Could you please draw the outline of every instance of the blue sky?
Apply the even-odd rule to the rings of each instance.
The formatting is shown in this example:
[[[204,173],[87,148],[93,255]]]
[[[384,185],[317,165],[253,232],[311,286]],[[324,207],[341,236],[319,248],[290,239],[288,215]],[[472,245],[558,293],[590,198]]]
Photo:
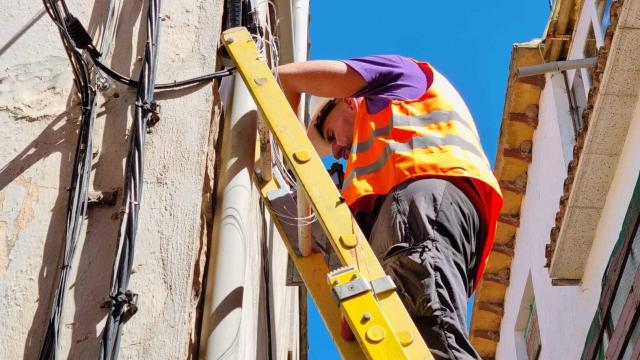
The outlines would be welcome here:
[[[465,99],[475,119],[484,149],[493,165],[501,121],[511,49],[514,42],[523,42],[542,36],[550,10],[548,0],[441,1],[408,0],[391,2],[374,0],[364,1],[312,0],[310,12],[310,59],[339,59],[378,54],[397,54],[429,62],[449,79]],[[310,298],[308,327],[309,359],[338,359],[339,355]]]

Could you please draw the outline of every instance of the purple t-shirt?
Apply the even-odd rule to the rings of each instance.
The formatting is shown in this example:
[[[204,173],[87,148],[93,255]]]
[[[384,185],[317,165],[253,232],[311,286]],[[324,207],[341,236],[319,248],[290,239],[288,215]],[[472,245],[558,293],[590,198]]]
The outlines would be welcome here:
[[[366,101],[368,111],[373,115],[385,108],[390,100],[410,100],[418,98],[425,92],[428,87],[428,80],[425,74],[415,62],[408,58],[396,55],[378,55],[359,58],[355,58],[342,61],[361,75],[367,83],[366,87],[352,96],[355,97],[364,97]]]

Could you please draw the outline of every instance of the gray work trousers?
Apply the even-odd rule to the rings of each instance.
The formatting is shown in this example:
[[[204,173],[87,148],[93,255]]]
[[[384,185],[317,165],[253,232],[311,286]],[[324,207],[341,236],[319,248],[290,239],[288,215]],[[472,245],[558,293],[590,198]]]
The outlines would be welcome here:
[[[481,359],[469,341],[466,329],[466,304],[472,292],[478,264],[485,239],[485,226],[468,196],[448,180],[430,178],[406,182],[393,189],[379,206],[372,226],[364,225],[366,234],[370,229],[369,238],[373,251],[381,261],[386,272],[395,282],[398,293],[431,351],[435,359]]]

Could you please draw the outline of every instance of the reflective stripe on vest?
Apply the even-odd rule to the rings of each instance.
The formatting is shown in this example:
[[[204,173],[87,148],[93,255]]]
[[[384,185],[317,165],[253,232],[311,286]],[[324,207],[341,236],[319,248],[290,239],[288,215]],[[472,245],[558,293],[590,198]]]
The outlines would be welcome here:
[[[381,137],[390,135],[392,127],[426,126],[432,124],[449,121],[456,121],[466,127],[473,132],[475,131],[474,126],[465,121],[456,111],[434,111],[427,114],[416,116],[410,116],[395,114],[393,114],[390,123],[383,127],[375,129],[366,140],[353,144],[351,151],[353,153],[360,153],[368,151],[372,146],[375,137]]]
[[[458,136],[450,135],[441,138],[432,136],[412,137],[410,143],[390,143],[386,144],[382,151],[382,155],[377,160],[370,164],[353,168],[344,183],[349,184],[354,178],[364,176],[375,172],[379,170],[385,165],[392,153],[397,152],[408,152],[417,148],[424,148],[448,146],[455,146],[472,153],[485,162],[487,161],[484,153],[473,144]]]

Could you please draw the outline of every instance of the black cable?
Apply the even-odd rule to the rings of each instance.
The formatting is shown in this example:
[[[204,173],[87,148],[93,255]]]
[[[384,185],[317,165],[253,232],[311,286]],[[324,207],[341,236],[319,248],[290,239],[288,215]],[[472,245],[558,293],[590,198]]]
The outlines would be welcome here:
[[[40,353],[38,359],[58,359],[58,345],[61,316],[65,298],[70,267],[74,257],[77,243],[86,213],[88,204],[87,196],[91,169],[92,139],[93,126],[96,115],[96,97],[91,85],[90,73],[89,68],[82,56],[74,47],[63,20],[68,14],[65,1],[43,0],[46,10],[59,31],[63,45],[69,59],[74,75],[74,84],[76,89],[80,94],[82,110],[80,125],[72,173],[68,191],[68,198],[64,240],[64,253],[62,259],[57,287],[52,302],[49,320]]]
[[[122,328],[123,324],[137,312],[137,295],[127,288],[132,270],[140,204],[142,198],[144,162],[144,146],[147,124],[153,113],[155,107],[154,98],[155,79],[157,70],[157,54],[159,15],[160,0],[149,0],[147,18],[146,41],[145,52],[138,82],[136,98],[136,104],[130,139],[129,150],[125,167],[124,204],[124,211],[120,219],[120,229],[117,241],[116,253],[111,281],[110,301],[106,304],[110,308],[101,340],[100,359],[105,360],[117,359]]]
[[[137,311],[137,295],[127,289],[132,267],[139,206],[142,195],[143,154],[147,123],[156,110],[153,94],[155,89],[171,89],[186,86],[231,74],[233,68],[191,79],[155,86],[157,53],[159,14],[159,0],[151,0],[147,18],[147,44],[145,50],[144,63],[137,82],[110,71],[127,84],[137,88],[136,106],[126,170],[125,189],[125,211],[121,219],[117,250],[111,282],[110,300],[107,304],[110,310],[102,337],[100,355],[102,359],[117,359],[122,325]],[[92,137],[93,127],[96,116],[96,98],[90,68],[76,47],[86,49],[93,59],[101,55],[93,45],[88,34],[77,19],[71,15],[64,0],[43,0],[46,11],[57,27],[74,75],[74,86],[80,95],[82,110],[79,132],[70,184],[64,240],[64,248],[57,287],[52,302],[50,315],[39,359],[57,360],[60,324],[70,269],[88,206],[87,197],[91,171]]]
[[[65,19],[64,25],[76,48],[87,50],[94,64],[107,75],[117,81],[131,87],[138,87],[138,82],[116,72],[100,61],[101,53],[95,48],[91,37],[78,19],[72,15],[69,14]],[[236,67],[232,67],[216,72],[181,81],[176,81],[169,83],[159,84],[155,86],[155,90],[164,90],[173,89],[196,84],[198,83],[231,75]]]
[[[204,75],[185,80],[171,82],[169,83],[157,84],[155,87],[156,90],[163,90],[174,89],[199,83],[232,75],[236,68],[234,67],[230,67],[219,71]],[[92,59],[95,65],[104,73],[113,79],[121,83],[131,87],[138,87],[138,82],[122,75],[111,69],[99,60],[99,59],[92,56]]]

